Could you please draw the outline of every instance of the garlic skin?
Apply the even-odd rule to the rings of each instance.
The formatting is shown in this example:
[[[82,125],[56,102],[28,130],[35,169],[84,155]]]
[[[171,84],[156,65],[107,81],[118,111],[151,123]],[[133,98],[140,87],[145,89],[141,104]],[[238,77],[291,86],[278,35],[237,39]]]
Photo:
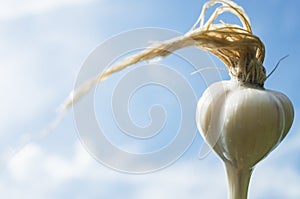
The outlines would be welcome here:
[[[205,90],[197,105],[196,120],[197,126],[202,136],[205,140],[215,151],[225,163],[229,163],[236,168],[252,167],[262,159],[278,145],[284,138],[288,132],[292,124],[294,116],[294,110],[291,101],[282,93],[250,85],[244,84],[233,78],[232,80],[226,81],[221,81],[213,84]]]
[[[294,116],[294,110],[291,101],[283,94],[279,92],[265,89],[260,86],[244,83],[233,77],[230,81],[221,81],[213,84],[206,89],[199,101],[197,106],[196,119],[197,126],[203,138],[213,149],[224,162],[227,174],[229,189],[229,199],[247,199],[249,181],[254,167],[257,163],[269,154],[286,136],[292,124]]]

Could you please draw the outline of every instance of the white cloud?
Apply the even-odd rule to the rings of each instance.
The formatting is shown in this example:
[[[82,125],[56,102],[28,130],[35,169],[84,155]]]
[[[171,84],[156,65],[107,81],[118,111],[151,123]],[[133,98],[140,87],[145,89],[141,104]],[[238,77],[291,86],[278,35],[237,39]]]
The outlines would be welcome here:
[[[32,143],[28,145],[10,161],[5,172],[5,177],[0,177],[0,190],[3,197],[8,196],[13,192],[15,197],[9,197],[12,199],[26,195],[29,191],[34,189],[35,193],[31,193],[31,198],[48,198],[48,193],[57,194],[64,191],[64,187],[69,187],[74,185],[71,183],[77,180],[90,182],[85,186],[100,187],[110,187],[105,190],[101,189],[95,193],[87,193],[86,198],[90,198],[97,193],[100,199],[102,194],[108,195],[123,194],[121,193],[116,193],[114,187],[130,187],[130,194],[134,199],[145,198],[143,199],[158,198],[171,198],[176,199],[188,197],[194,199],[204,196],[211,198],[221,198],[225,191],[225,180],[218,180],[219,176],[222,176],[222,167],[204,164],[197,162],[198,168],[190,163],[181,163],[155,173],[144,175],[130,175],[116,172],[102,166],[92,158],[89,155],[80,145],[76,145],[74,152],[72,157],[67,157],[57,154],[51,154],[44,151],[41,147]],[[215,186],[218,186],[219,192],[213,192]],[[36,184],[39,184],[39,189],[35,189]],[[92,187],[82,187],[83,190]]]
[[[11,59],[11,62],[6,62],[1,59],[0,64],[5,67],[0,67],[0,86],[1,94],[0,105],[1,109],[0,118],[2,122],[0,130],[4,133],[7,127],[15,125],[21,121],[25,122],[29,120],[31,117],[40,112],[45,105],[49,103],[54,99],[56,95],[54,91],[50,88],[46,88],[42,83],[37,82],[38,74],[34,72],[35,69],[31,67],[19,67],[23,65],[27,65],[26,59],[22,59],[20,55],[18,60]],[[25,70],[30,70],[30,72]]]
[[[6,170],[2,173],[5,173],[5,179],[2,175],[0,182],[0,188],[3,198],[51,198],[51,194],[60,189],[62,184],[67,184],[69,180],[76,179],[78,176],[85,175],[84,171],[89,171],[88,167],[85,168],[85,164],[92,160],[87,156],[83,157],[81,153],[85,151],[75,150],[75,159],[69,159],[60,155],[52,154],[43,151],[40,146],[31,143],[24,147],[22,151],[15,155],[8,164]],[[80,163],[78,158],[80,158]]]
[[[41,13],[50,11],[61,7],[68,6],[86,4],[94,0],[24,0],[26,1],[18,0],[11,0],[9,1],[5,0],[1,0],[0,3],[0,19],[9,19],[18,17],[26,15],[39,14]]]
[[[191,199],[204,198],[216,199],[225,197],[227,194],[226,176],[221,161],[215,161],[216,157],[214,153],[202,161],[196,160],[179,161],[164,170],[146,175],[131,175],[115,172],[103,166],[93,159],[83,148],[79,143],[74,143],[72,155],[68,156],[60,154],[48,152],[38,144],[30,143],[9,162],[6,171],[1,173],[0,182],[0,191],[3,197],[12,199],[23,198],[28,198],[32,199],[39,198],[64,198],[63,193],[72,198],[104,198],[108,196],[112,198],[117,198],[121,195],[125,198],[135,199],[168,198],[176,199],[187,198]],[[299,144],[297,148],[295,143],[282,145],[283,152],[276,151],[256,167],[251,182],[249,198],[278,198],[295,199],[300,198],[300,173],[294,165],[288,162],[282,163],[284,157],[300,151]],[[297,140],[299,142],[297,133],[294,138],[287,141]],[[80,191],[77,189],[80,183]],[[84,192],[84,196],[80,194]]]
[[[79,68],[91,49],[95,47],[94,41],[89,37],[88,32],[82,31],[80,26],[75,25],[71,25],[65,28],[58,15],[50,15],[58,17],[46,17],[42,21],[36,20],[26,20],[20,24],[19,22],[6,23],[1,22],[2,8],[6,12],[15,12],[14,16],[22,17],[26,14],[30,14],[32,9],[31,5],[39,7],[40,11],[53,9],[63,6],[85,3],[90,1],[71,0],[55,1],[20,1],[15,0],[9,1],[0,1],[0,22],[3,26],[3,30],[0,34],[0,42],[2,46],[0,50],[0,89],[1,93],[0,102],[0,137],[4,136],[12,138],[18,133],[31,133],[42,128],[38,126],[35,120],[45,118],[53,114],[54,110],[68,94],[71,90]],[[29,27],[25,31],[24,27]],[[45,112],[50,113],[45,116]],[[2,138],[0,144],[4,142]],[[31,122],[35,122],[34,126]],[[22,131],[20,130],[25,126]]]
[[[82,198],[80,192],[84,192],[84,198],[101,198],[108,196],[115,198],[122,195],[126,198],[134,199],[169,198],[176,199],[187,198],[191,199],[204,198],[218,199],[227,195],[227,188],[224,170],[220,161],[216,162],[213,156],[201,161],[196,160],[192,161],[180,161],[162,171],[144,175],[129,175],[110,170],[97,162],[77,143],[73,149],[73,155],[69,157],[44,151],[39,145],[32,143],[28,145],[10,161],[6,170],[0,179],[0,190],[3,197],[12,199],[19,198],[27,198],[23,196],[33,199],[38,198],[49,198],[54,195],[58,198],[63,198],[62,194],[64,193],[75,198]],[[296,199],[300,197],[300,193],[298,189],[300,185],[299,180],[300,176],[299,172],[288,166],[283,167],[279,167],[274,164],[265,164],[255,171],[250,189],[250,198],[269,198],[270,194],[274,194],[280,198]],[[76,187],[76,183],[80,183],[80,191]]]
[[[274,165],[264,165],[256,170],[254,174],[251,186],[250,192],[253,198],[265,198],[269,195],[276,197],[274,198],[279,198],[296,199],[300,198],[300,189],[299,191],[300,183],[300,173],[296,170],[290,167],[286,166],[283,167]]]

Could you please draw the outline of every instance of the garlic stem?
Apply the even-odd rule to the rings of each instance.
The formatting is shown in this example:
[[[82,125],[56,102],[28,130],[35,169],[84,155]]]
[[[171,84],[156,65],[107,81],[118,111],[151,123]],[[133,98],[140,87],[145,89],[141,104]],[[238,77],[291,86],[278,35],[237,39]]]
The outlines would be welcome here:
[[[225,164],[227,175],[229,190],[229,199],[247,199],[249,183],[252,172],[252,168],[237,168],[230,164]]]

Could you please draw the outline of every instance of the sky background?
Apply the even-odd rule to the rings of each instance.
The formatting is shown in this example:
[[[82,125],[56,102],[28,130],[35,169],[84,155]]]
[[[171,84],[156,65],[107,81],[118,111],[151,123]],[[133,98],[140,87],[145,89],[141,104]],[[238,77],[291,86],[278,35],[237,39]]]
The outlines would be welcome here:
[[[183,33],[187,32],[195,22],[205,1],[199,0],[182,1],[176,0],[129,1],[113,0],[53,0],[30,0],[24,1],[12,0],[10,1],[0,1],[0,87],[1,94],[0,103],[0,153],[3,158],[27,139],[34,138],[9,160],[1,158],[0,183],[1,197],[14,199],[21,198],[27,199],[78,198],[119,198],[138,199],[163,198],[168,199],[193,198],[223,198],[227,195],[225,173],[221,161],[212,153],[203,160],[199,160],[198,155],[203,140],[198,134],[190,148],[181,159],[165,169],[145,175],[134,175],[116,172],[104,166],[93,159],[80,143],[71,111],[61,123],[50,135],[37,139],[33,136],[46,126],[55,116],[57,108],[72,89],[83,62],[96,47],[112,36],[133,29],[147,27],[156,27],[172,29]],[[296,114],[293,126],[288,136],[276,150],[256,167],[252,179],[249,193],[251,198],[259,199],[268,198],[277,199],[281,198],[290,199],[300,198],[300,130],[298,113],[300,109],[299,78],[300,68],[297,59],[300,54],[299,46],[300,16],[298,9],[300,5],[299,1],[260,0],[244,1],[235,1],[242,6],[250,17],[254,34],[259,36],[266,46],[266,56],[265,65],[270,72],[279,59],[288,54],[288,58],[284,60],[276,71],[266,82],[266,88],[280,91],[286,94],[293,102]],[[206,85],[199,79],[190,81],[200,84],[196,94],[199,99]],[[218,67],[224,67],[222,63],[213,58]],[[176,124],[176,117],[171,117],[170,123]],[[138,110],[135,114],[143,114],[137,118],[146,116]],[[143,101],[136,100],[140,103],[137,107],[142,107]],[[137,96],[142,100],[148,97]],[[124,141],[124,146],[129,143]],[[191,115],[192,121],[195,115]]]

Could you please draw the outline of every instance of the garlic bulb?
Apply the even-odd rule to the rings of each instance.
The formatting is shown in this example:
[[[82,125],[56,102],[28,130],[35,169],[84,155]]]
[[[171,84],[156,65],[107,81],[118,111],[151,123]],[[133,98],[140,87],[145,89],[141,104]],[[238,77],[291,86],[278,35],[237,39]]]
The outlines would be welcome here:
[[[197,126],[202,136],[207,142],[226,163],[231,163],[235,168],[248,167],[252,167],[269,153],[287,134],[292,124],[294,114],[292,105],[289,99],[283,94],[275,91],[267,90],[263,88],[243,84],[235,79],[218,82],[208,87],[200,99],[198,103],[196,116]]]
[[[280,92],[264,89],[264,83],[267,78],[265,69],[263,65],[265,51],[264,46],[260,39],[252,34],[250,23],[248,17],[241,7],[230,1],[225,0],[211,1],[204,5],[203,13],[207,7],[219,2],[223,5],[217,8],[211,19],[215,19],[217,15],[229,9],[240,18],[244,26],[236,29],[236,26],[227,24],[212,24],[212,20],[208,20],[208,24],[201,23],[200,30],[205,30],[207,34],[211,36],[210,45],[203,48],[213,53],[225,63],[232,80],[218,82],[208,87],[199,101],[197,106],[196,119],[197,126],[203,138],[219,156],[225,164],[229,186],[229,199],[247,199],[247,195],[249,182],[252,171],[255,165],[272,151],[284,138],[287,134],[293,122],[294,114],[293,106],[289,98]]]
[[[281,142],[288,132],[292,124],[294,115],[293,108],[291,101],[282,93],[243,83],[234,78],[229,81],[223,81],[215,83],[206,89],[198,103],[196,116],[197,126],[202,136],[224,162],[226,166],[228,176],[229,184],[231,188],[230,195],[230,199],[243,199],[247,197],[247,190],[250,177],[253,167]]]

